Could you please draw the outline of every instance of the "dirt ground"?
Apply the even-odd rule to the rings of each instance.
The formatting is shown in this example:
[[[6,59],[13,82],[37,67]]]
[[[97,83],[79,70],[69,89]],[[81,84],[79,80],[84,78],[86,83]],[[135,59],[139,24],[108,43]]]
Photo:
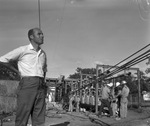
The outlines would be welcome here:
[[[45,126],[150,126],[150,108],[141,108],[140,110],[138,109],[129,109],[128,112],[128,116],[126,119],[116,120],[115,118],[111,118],[107,117],[97,118],[95,114],[93,113],[85,112],[87,113],[79,112],[71,112],[73,113],[62,111],[63,110],[49,109],[47,112],[46,117],[46,121]],[[4,119],[4,122],[0,125],[3,126],[15,126],[14,119],[15,121],[15,115],[11,116],[10,116]],[[91,116],[99,120],[93,122],[88,118],[91,117]],[[31,122],[29,119],[29,124],[31,124]]]

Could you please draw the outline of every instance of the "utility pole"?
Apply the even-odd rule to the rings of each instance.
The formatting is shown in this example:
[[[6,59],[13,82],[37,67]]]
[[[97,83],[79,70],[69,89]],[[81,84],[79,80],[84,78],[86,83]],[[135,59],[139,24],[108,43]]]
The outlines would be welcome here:
[[[39,27],[41,30],[41,11],[40,4],[40,0],[38,0],[38,9],[39,21]]]

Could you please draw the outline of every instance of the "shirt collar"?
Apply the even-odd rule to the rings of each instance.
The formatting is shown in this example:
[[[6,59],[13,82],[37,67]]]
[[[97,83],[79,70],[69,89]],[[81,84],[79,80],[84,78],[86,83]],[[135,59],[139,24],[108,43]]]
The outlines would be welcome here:
[[[28,45],[29,50],[35,50],[31,43]],[[40,50],[37,52],[41,52],[41,47]]]
[[[28,47],[30,50],[34,50],[34,48],[31,43],[28,45]]]

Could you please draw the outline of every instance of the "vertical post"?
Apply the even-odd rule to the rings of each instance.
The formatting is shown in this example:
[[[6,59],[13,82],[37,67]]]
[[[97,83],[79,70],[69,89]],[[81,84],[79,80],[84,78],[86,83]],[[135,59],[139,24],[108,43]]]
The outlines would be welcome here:
[[[67,84],[68,85],[67,83],[68,82],[64,80],[65,92],[66,95],[67,93],[67,86],[68,88]]]
[[[105,70],[105,65],[102,65],[103,71],[102,71],[104,74]]]
[[[116,87],[116,81],[114,77],[112,81],[114,87],[115,85]]]
[[[98,111],[98,87],[99,89],[98,80],[98,65],[96,65],[96,86],[95,93],[96,91],[95,102],[95,112],[97,115]]]
[[[71,80],[71,91],[73,91],[73,80]]]
[[[82,88],[81,90],[82,86],[82,74],[80,70],[80,90],[81,88],[80,93],[80,99],[82,99]]]
[[[58,94],[57,92],[58,88],[57,87],[58,83],[56,78],[55,83],[55,103],[57,100],[57,96]]]
[[[38,0],[38,8],[39,20],[39,27],[41,30],[41,13],[40,10],[41,12],[40,4],[40,0]]]
[[[142,107],[141,106],[141,91],[140,78],[141,78],[140,75],[140,71],[141,70],[137,69],[138,81],[138,108]]]

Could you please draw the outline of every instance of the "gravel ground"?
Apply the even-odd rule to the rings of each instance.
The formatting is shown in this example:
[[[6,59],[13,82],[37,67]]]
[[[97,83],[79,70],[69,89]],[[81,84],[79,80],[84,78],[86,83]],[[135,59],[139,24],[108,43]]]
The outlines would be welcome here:
[[[47,113],[45,126],[105,126],[107,125],[102,125],[98,123],[91,122],[89,119],[88,115],[90,116],[91,114],[95,115],[92,113],[84,113],[78,112],[68,113],[61,111],[61,113],[57,113],[59,112],[55,110],[49,110]],[[108,124],[108,126],[150,126],[150,108],[142,108],[140,111],[136,109],[130,109],[128,112],[128,117],[126,119],[122,119],[118,121],[113,118],[105,117],[99,119]],[[5,118],[5,121],[4,121],[2,126],[15,126],[14,122],[15,118],[15,114],[14,116],[12,116]],[[8,121],[7,123],[7,119],[9,119],[12,121]],[[29,119],[29,123],[31,122]]]

